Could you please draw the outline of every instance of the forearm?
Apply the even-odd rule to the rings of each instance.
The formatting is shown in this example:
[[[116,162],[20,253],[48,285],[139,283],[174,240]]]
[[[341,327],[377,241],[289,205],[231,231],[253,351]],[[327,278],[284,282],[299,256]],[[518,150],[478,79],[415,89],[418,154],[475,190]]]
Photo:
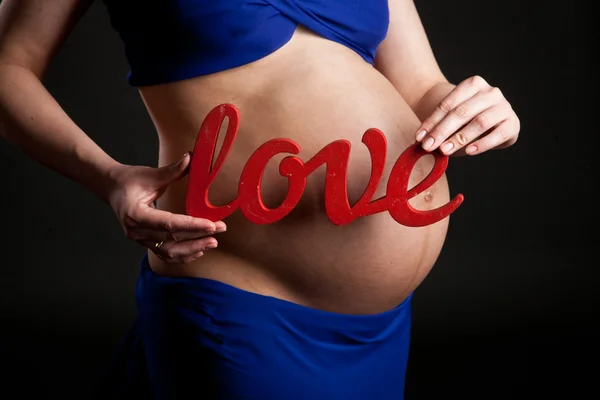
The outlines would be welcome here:
[[[113,181],[111,171],[120,164],[110,157],[73,122],[46,89],[38,77],[28,69],[17,65],[0,63],[0,135],[19,148],[31,158],[86,187],[102,200],[107,201],[109,189]]]
[[[436,84],[426,91],[424,95],[412,106],[413,110],[420,120],[421,121],[430,116],[434,110],[441,102],[455,87],[455,85],[445,81]]]

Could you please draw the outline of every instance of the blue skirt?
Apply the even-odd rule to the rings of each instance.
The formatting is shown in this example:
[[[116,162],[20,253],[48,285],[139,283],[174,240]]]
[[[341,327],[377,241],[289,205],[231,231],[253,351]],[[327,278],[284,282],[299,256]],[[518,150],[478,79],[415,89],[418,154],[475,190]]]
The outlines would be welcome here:
[[[351,315],[322,311],[283,300],[250,292],[210,279],[185,277],[181,278],[163,277],[152,273],[146,255],[141,262],[141,271],[136,287],[137,319],[122,345],[102,387],[100,397],[107,399],[127,399],[148,398],[173,400],[182,398],[239,400],[342,400],[403,400],[410,336],[412,294],[401,304],[386,312],[370,315]]]

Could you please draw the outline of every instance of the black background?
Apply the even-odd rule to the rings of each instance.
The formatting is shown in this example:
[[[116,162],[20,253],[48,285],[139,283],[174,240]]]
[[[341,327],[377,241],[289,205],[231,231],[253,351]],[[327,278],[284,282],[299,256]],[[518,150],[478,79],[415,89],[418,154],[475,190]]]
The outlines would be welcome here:
[[[415,294],[412,346],[407,385],[407,400],[444,398],[481,399],[536,399],[551,395],[574,399],[597,391],[598,281],[595,234],[598,224],[597,183],[598,87],[597,40],[592,37],[595,19],[590,2],[494,1],[422,1],[416,3],[438,60],[447,77],[455,83],[476,73],[502,89],[522,120],[521,136],[515,147],[474,157],[452,159],[448,171],[453,194],[464,193],[465,202],[453,217],[447,241],[436,267]],[[0,391],[18,389],[19,397],[41,391],[67,398],[85,399],[135,316],[133,288],[144,249],[126,239],[110,208],[72,182],[34,162],[6,142],[0,140],[0,167],[2,226],[0,256]],[[69,114],[103,149],[120,161],[132,164],[155,165],[158,145],[155,131],[138,95],[125,81],[128,68],[117,33],[111,30],[104,5],[97,1],[62,47],[44,83]]]

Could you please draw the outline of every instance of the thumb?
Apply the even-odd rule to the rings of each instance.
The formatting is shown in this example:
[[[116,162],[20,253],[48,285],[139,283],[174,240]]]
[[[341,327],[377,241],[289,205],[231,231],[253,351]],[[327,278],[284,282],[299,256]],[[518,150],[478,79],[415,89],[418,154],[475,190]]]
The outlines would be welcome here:
[[[188,151],[181,159],[175,162],[156,169],[158,179],[161,186],[166,186],[180,179],[188,173],[191,157],[191,155]]]

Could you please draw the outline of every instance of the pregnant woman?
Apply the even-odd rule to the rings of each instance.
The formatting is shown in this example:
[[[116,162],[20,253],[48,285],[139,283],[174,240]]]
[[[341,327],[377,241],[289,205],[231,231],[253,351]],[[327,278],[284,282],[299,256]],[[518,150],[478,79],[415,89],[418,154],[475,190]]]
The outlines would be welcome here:
[[[306,161],[332,141],[346,138],[352,145],[348,170],[348,195],[351,205],[361,197],[370,178],[371,156],[361,140],[366,129],[377,128],[385,134],[388,148],[384,174],[374,198],[385,196],[386,180],[398,155],[418,141],[425,151],[451,155],[474,155],[512,145],[517,139],[520,122],[500,90],[479,77],[470,77],[457,85],[449,84],[438,67],[412,0],[104,0],[113,28],[120,34],[131,69],[128,82],[138,90],[157,131],[160,144],[156,168],[124,164],[106,154],[72,121],[43,86],[42,78],[56,52],[92,0],[4,0],[0,6],[0,111],[2,136],[37,161],[85,186],[112,207],[127,236],[149,250],[143,258],[136,293],[139,314],[104,388],[105,398],[207,398],[267,400],[322,399],[402,399],[409,346],[411,295],[429,272],[440,253],[448,227],[448,218],[424,227],[401,226],[386,212],[368,216],[341,227],[330,223],[324,210],[325,166],[310,174],[301,202],[282,220],[269,224],[253,224],[238,211],[218,222],[186,214],[188,173],[199,128],[210,111],[220,104],[234,104],[241,117],[236,140],[210,189],[209,198],[214,205],[224,205],[236,197],[241,171],[253,152],[269,139],[288,138],[302,147],[298,157]],[[277,167],[286,154],[277,155],[267,166],[260,187],[266,207],[276,208],[287,195],[288,183]],[[450,201],[448,183],[444,177],[409,202],[415,209],[432,210]],[[425,178],[434,166],[433,156],[421,157],[410,177],[410,188]]]

